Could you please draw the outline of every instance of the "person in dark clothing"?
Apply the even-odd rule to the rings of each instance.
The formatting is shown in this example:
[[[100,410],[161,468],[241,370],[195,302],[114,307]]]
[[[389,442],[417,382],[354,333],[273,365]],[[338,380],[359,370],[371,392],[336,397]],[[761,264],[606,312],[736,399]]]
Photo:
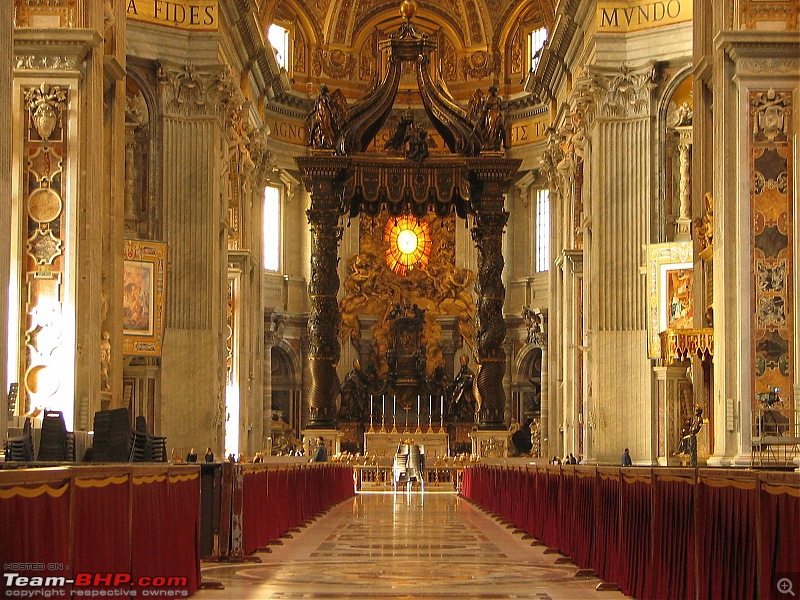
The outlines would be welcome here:
[[[204,459],[206,463],[213,463],[214,461],[214,454],[211,449],[212,448],[208,447],[205,452]]]
[[[632,461],[631,457],[629,453],[629,449],[625,447],[622,457],[621,462],[621,466],[625,467],[629,467],[632,466]]]
[[[190,452],[187,454],[186,458],[186,462],[189,463],[196,463],[198,457],[195,448],[191,448]]]
[[[324,443],[324,439],[320,436],[317,440],[318,444],[317,448],[316,448],[312,458],[312,462],[327,462],[328,458],[327,448]]]

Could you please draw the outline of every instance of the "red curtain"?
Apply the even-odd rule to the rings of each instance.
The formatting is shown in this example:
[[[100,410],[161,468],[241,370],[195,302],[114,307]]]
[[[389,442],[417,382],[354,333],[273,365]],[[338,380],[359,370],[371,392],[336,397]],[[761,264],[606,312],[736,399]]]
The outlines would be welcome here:
[[[70,566],[70,484],[68,479],[59,479],[38,484],[24,485],[13,483],[6,485],[0,480],[0,566],[10,563],[22,562],[44,564],[43,572],[29,571],[21,575],[40,576],[69,576],[70,572],[48,568],[49,564]],[[0,579],[0,584],[4,583],[5,579]]]
[[[744,480],[745,474],[737,474],[730,479],[717,476],[700,476],[697,488],[697,506],[698,564],[696,576],[698,581],[698,594],[700,598],[733,598],[742,600],[757,597],[756,573],[758,568],[757,553],[757,540],[758,486],[754,474],[751,481]]]
[[[179,574],[170,572],[169,567],[163,556],[174,541],[169,537],[170,529],[168,521],[173,515],[169,514],[169,495],[167,474],[155,474],[153,475],[134,475],[132,479],[132,545],[131,570],[134,580],[144,577],[171,577]],[[169,546],[165,543],[169,539]]]
[[[598,468],[598,475],[595,480],[595,510],[596,524],[592,550],[593,561],[592,568],[598,576],[606,581],[613,582],[618,581],[618,572],[619,552],[618,548],[620,509],[620,495],[621,491],[620,476],[617,469],[608,469]]]
[[[168,518],[165,522],[169,544],[163,544],[158,553],[162,561],[169,565],[170,573],[174,576],[184,576],[188,579],[186,588],[190,593],[198,589],[200,582],[200,480],[199,469],[191,474],[170,475],[168,486]]]
[[[652,503],[652,479],[648,470],[640,469],[632,469],[622,476],[620,500],[620,521],[617,569],[618,583],[625,594],[640,598],[646,596],[648,591],[648,580],[650,576],[652,537],[651,529]],[[633,471],[643,472],[647,475],[632,475]]]
[[[682,475],[681,470],[675,470],[675,474],[658,474],[654,483],[653,548],[651,585],[649,596],[666,600],[687,598],[694,596],[695,584],[695,486],[696,482],[695,471],[689,471],[690,476]]]
[[[766,481],[761,484],[760,499],[761,512],[760,593],[761,598],[786,598],[791,596],[778,592],[777,583],[784,578],[788,578],[793,587],[793,591],[797,594],[800,587],[800,550],[798,543],[800,536],[800,489],[795,478],[793,487],[779,480],[783,477],[777,476],[775,481]]]
[[[130,475],[126,473],[97,478],[75,478],[73,512],[74,517],[73,554],[74,572],[109,573],[131,573],[130,488],[131,482]]]
[[[577,467],[573,485],[573,517],[574,521],[573,532],[573,557],[575,564],[583,568],[590,568],[593,561],[592,553],[596,522],[594,509],[595,503],[595,487],[596,469],[589,467]]]

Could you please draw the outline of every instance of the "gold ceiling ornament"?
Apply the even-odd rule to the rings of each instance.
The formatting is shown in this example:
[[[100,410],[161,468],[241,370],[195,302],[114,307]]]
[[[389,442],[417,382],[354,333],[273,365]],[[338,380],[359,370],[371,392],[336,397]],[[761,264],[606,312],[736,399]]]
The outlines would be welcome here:
[[[400,275],[405,276],[416,268],[425,269],[430,259],[431,250],[430,227],[426,221],[421,221],[411,215],[402,215],[388,220],[384,229],[383,241],[387,244],[385,254],[387,263],[390,269]]]
[[[400,13],[403,18],[408,22],[409,22],[416,16],[418,7],[417,3],[413,0],[404,0],[400,5]]]

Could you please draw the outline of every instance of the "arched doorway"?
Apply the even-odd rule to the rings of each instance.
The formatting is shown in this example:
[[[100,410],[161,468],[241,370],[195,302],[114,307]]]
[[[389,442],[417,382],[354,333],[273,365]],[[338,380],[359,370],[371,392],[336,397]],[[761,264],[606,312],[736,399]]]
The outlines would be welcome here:
[[[287,349],[279,345],[274,345],[270,350],[270,370],[266,385],[267,389],[265,395],[264,418],[269,421],[264,423],[264,432],[271,432],[273,453],[287,454],[302,447],[299,443],[300,417],[300,395],[296,369],[292,357]]]

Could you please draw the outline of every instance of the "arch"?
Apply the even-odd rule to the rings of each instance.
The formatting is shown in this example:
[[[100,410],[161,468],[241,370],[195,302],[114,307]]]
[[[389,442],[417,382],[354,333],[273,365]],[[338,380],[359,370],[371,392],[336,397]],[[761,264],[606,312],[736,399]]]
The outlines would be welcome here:
[[[690,62],[679,68],[665,85],[657,106],[656,148],[657,164],[660,168],[656,169],[658,179],[655,211],[656,225],[655,223],[657,240],[664,242],[668,240],[667,224],[668,216],[666,212],[667,190],[667,171],[666,167],[667,155],[668,127],[668,113],[671,102],[676,92],[685,81],[692,76],[693,68]]]

